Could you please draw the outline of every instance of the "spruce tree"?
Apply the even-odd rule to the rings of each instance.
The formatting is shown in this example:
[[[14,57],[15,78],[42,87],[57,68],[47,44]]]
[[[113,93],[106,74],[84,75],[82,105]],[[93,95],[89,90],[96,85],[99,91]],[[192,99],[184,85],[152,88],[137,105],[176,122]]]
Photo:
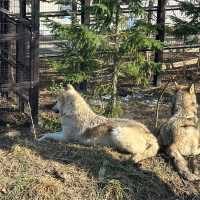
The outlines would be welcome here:
[[[92,21],[88,27],[77,22],[73,23],[70,25],[62,25],[53,21],[49,21],[49,26],[57,39],[65,41],[59,47],[62,51],[63,55],[61,61],[54,64],[60,71],[64,72],[67,81],[74,79],[78,81],[84,78],[90,78],[94,70],[99,69],[110,68],[109,73],[111,73],[111,81],[105,86],[109,89],[105,91],[110,91],[111,101],[109,112],[114,113],[117,103],[117,89],[119,77],[130,78],[136,82],[134,83],[144,84],[148,82],[148,79],[152,71],[157,69],[158,66],[153,62],[146,59],[145,50],[153,50],[160,49],[162,46],[160,42],[146,36],[151,34],[156,30],[151,25],[145,22],[144,17],[144,11],[142,7],[142,0],[132,0],[128,1],[116,0],[94,0],[92,5],[81,9],[84,9],[91,14]],[[56,1],[59,3],[72,3],[72,1],[62,0]],[[124,13],[122,9],[126,6],[129,10],[129,13]],[[75,1],[79,4],[81,2]],[[101,86],[104,85],[102,81]]]
[[[180,9],[184,18],[182,16],[182,18],[174,16],[171,16],[172,21],[173,19],[174,24],[173,29],[173,33],[176,37],[181,38],[185,40],[185,42],[191,43],[192,42],[196,42],[199,40],[200,28],[200,2],[199,0],[195,0],[187,1],[189,0],[185,1],[178,1],[179,3]]]

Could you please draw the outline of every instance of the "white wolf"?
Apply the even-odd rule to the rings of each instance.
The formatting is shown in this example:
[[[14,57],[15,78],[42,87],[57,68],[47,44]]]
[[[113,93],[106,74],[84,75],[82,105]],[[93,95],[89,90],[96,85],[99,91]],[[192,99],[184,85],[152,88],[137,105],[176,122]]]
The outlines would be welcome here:
[[[113,147],[126,152],[130,153],[132,158],[134,162],[138,162],[142,160],[156,155],[159,148],[157,140],[155,136],[151,134],[147,127],[140,123],[136,121],[127,119],[107,118],[96,114],[92,111],[90,107],[77,91],[70,85],[67,85],[66,90],[58,95],[57,102],[53,109],[55,111],[59,112],[61,117],[62,131],[54,133],[48,133],[39,139],[39,141],[46,139],[51,139],[59,141],[72,142],[76,142],[81,144],[94,145],[101,145]]]

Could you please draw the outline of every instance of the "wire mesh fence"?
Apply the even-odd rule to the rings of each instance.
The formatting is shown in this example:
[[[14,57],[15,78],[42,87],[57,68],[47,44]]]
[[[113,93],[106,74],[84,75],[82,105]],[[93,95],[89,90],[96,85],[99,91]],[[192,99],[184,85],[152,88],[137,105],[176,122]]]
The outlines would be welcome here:
[[[40,57],[46,57],[59,56],[59,48],[57,48],[57,44],[63,41],[59,41],[54,38],[50,28],[48,27],[46,22],[44,22],[47,17],[51,20],[55,21],[64,25],[71,24],[73,10],[72,5],[64,7],[63,5],[59,4],[42,2],[40,12],[41,17],[40,18]],[[198,48],[200,48],[200,44],[187,45],[183,38],[176,38],[166,31],[165,36],[165,43],[164,41],[166,47],[164,53],[164,61],[169,60],[168,56],[169,54],[174,62],[178,59],[176,55],[184,51],[185,51],[188,57],[191,51],[191,58],[195,54],[192,52],[198,52]],[[172,15],[180,17],[181,19],[185,19],[185,17],[181,11],[177,1],[173,0],[168,0],[165,10],[165,26],[172,26],[173,22],[171,18]],[[147,13],[151,13],[150,20],[152,24],[156,24],[157,14],[157,1],[153,1],[152,7],[149,7],[149,1],[144,1],[144,8]],[[126,5],[123,6],[123,12],[128,16],[126,17],[132,19],[130,11]],[[77,11],[78,21],[81,21],[80,14],[80,7]],[[90,16],[91,22],[92,24],[92,16]],[[131,25],[128,22],[127,25]],[[178,56],[181,60],[180,56]]]
[[[36,99],[31,99],[31,94],[33,95],[32,91],[38,83],[36,66],[37,54],[35,51],[38,51],[37,46],[37,32],[35,27],[39,27],[39,22],[37,19],[37,14],[32,14],[32,10],[39,5],[39,0],[33,0],[32,3],[24,0],[1,0],[0,3],[0,93],[2,98],[0,100],[0,111],[9,110],[19,110],[23,111],[25,102],[30,100],[32,106],[32,110],[34,113],[35,105]]]

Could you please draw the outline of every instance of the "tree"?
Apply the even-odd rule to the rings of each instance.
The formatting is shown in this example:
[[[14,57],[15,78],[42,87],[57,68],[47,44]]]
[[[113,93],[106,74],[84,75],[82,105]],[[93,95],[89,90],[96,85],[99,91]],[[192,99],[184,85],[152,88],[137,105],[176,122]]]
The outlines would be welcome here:
[[[158,40],[162,42],[164,42],[165,38],[165,8],[168,1],[169,0],[158,0],[157,9],[157,31],[156,40]],[[155,53],[155,62],[158,63],[162,63],[163,61],[163,51],[159,50],[158,49]],[[159,73],[157,70],[155,74],[154,73],[153,82],[155,86],[158,86],[160,84],[159,79]]]
[[[189,1],[179,1],[179,3],[180,9],[184,17],[184,19],[182,16],[182,18],[174,16],[171,16],[172,21],[173,19],[174,24],[172,33],[178,38],[180,38],[184,39],[184,41],[189,43],[196,42],[199,40],[200,26],[200,4],[199,0],[193,0]]]
[[[128,15],[123,12],[125,1],[120,0],[94,0],[93,4],[84,8],[85,10],[89,11],[94,21],[89,26],[81,25],[77,23],[69,26],[64,26],[52,21],[50,22],[50,26],[57,39],[63,40],[66,42],[60,45],[63,53],[63,59],[61,63],[55,64],[62,70],[66,70],[74,73],[73,78],[79,74],[84,74],[86,78],[90,77],[90,73],[94,71],[94,69],[104,68],[106,66],[110,68],[109,72],[111,72],[112,77],[110,83],[106,86],[110,89],[111,99],[111,104],[109,112],[113,114],[117,105],[117,89],[119,77],[130,77],[137,83],[146,84],[151,71],[156,70],[157,66],[153,61],[146,60],[144,50],[153,50],[160,49],[162,46],[160,42],[150,38],[147,38],[147,35],[155,31],[151,24],[145,23],[145,20],[142,20],[144,13],[142,6],[142,0],[134,0],[126,1],[126,5],[130,11]],[[69,75],[67,75],[68,79],[69,81]]]

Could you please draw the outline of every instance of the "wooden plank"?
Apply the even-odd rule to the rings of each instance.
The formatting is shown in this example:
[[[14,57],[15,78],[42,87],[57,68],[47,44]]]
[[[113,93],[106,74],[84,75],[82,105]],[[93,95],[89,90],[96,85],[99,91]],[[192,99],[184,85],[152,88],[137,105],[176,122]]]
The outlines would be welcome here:
[[[47,12],[49,11],[40,12],[40,17],[51,17],[68,16],[72,16],[74,12],[71,11],[71,10],[68,10],[64,11],[51,11]],[[165,11],[171,11],[180,10],[180,6],[176,5],[168,5],[167,7],[166,5]],[[157,6],[154,6],[150,8],[148,7],[143,7],[145,11],[149,12],[154,11],[154,12],[157,11]],[[132,11],[127,8],[123,8],[122,7],[123,13],[131,13]],[[77,9],[77,11],[75,13],[79,16],[81,14],[81,10]],[[31,18],[31,13],[27,13],[27,17]],[[12,16],[12,13],[9,14]]]
[[[166,69],[170,69],[184,67],[191,65],[193,65],[198,64],[199,58],[195,58],[193,59],[182,61],[172,63],[168,63],[162,64],[162,68],[163,70]]]
[[[177,45],[173,46],[175,45],[164,47],[164,50],[181,49],[191,49],[200,48],[200,44],[193,44],[189,45],[183,44],[185,45]]]
[[[63,11],[46,11],[38,13],[40,14],[40,17],[57,17],[68,16],[72,16],[73,12],[70,10],[67,10]],[[30,18],[31,18],[31,13],[27,13],[27,17]],[[80,10],[78,14],[78,10],[77,12],[77,15],[80,15]]]

